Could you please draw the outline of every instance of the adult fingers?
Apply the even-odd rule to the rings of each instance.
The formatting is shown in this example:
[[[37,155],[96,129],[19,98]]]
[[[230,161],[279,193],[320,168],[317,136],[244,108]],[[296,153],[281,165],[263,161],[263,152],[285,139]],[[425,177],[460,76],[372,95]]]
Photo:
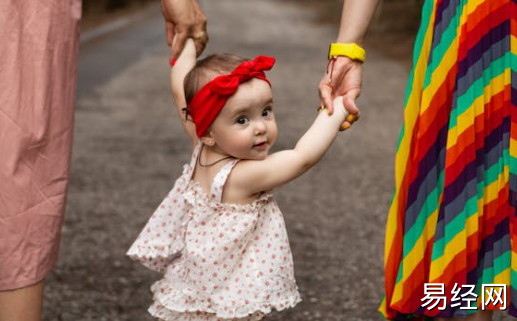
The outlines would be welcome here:
[[[196,50],[196,56],[202,55],[201,54],[205,48],[209,40],[208,34],[204,31],[200,31],[195,33],[194,32],[194,37],[193,37]]]
[[[343,96],[343,104],[346,110],[351,114],[353,114],[357,115],[359,113],[359,109],[356,104],[355,101],[359,94],[358,90],[355,90],[350,92]]]
[[[343,96],[343,104],[348,113],[347,117],[345,119],[341,125],[340,130],[342,131],[347,129],[351,127],[353,123],[357,121],[359,118],[359,109],[356,104],[355,101],[356,99],[359,95],[359,90],[355,90],[350,92]]]
[[[320,83],[319,87],[320,101],[328,110],[330,115],[331,114],[333,113],[332,94],[333,90],[328,84],[329,83],[325,80],[326,76]]]
[[[174,35],[174,24],[173,24],[170,22],[166,21],[165,25],[166,29],[166,40],[169,47],[171,47],[173,43]]]
[[[342,131],[346,130],[350,128],[352,124],[349,122],[345,120],[340,126],[339,130]]]
[[[205,41],[196,40],[195,43],[196,52],[196,56],[199,57],[204,50],[206,46],[207,42]]]
[[[184,46],[187,39],[188,35],[186,31],[177,31],[175,35],[174,40],[172,44],[172,52],[170,58],[171,61],[175,61],[179,56]]]
[[[198,5],[198,21],[195,26],[192,34],[192,38],[194,39],[196,50],[196,56],[200,56],[209,41],[209,37],[207,31],[207,21],[206,17]]]

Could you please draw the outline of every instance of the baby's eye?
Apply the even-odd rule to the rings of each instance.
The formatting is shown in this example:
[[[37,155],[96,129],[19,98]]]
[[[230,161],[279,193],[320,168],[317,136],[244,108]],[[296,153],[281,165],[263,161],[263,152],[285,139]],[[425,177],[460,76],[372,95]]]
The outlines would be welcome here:
[[[238,117],[236,120],[236,123],[243,125],[247,123],[248,122],[248,118],[243,116],[240,116],[242,117]]]
[[[270,116],[272,113],[273,112],[271,107],[269,106],[267,107],[263,110],[262,115],[264,117]]]

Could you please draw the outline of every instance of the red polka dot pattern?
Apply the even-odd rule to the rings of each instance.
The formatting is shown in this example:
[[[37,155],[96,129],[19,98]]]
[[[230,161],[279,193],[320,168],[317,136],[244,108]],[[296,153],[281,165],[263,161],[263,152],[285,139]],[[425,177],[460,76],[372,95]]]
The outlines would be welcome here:
[[[245,321],[259,320],[273,309],[280,310],[296,305],[300,300],[294,276],[292,257],[283,216],[269,191],[251,203],[243,205],[223,203],[221,199],[224,185],[228,176],[238,160],[231,161],[224,165],[215,177],[209,194],[205,193],[199,184],[191,179],[200,148],[199,144],[194,151],[190,165],[185,165],[182,176],[177,180],[173,188],[152,216],[128,252],[129,256],[150,268],[164,273],[164,277],[151,286],[154,301],[149,309],[150,313],[159,319],[168,321],[177,320],[208,321],[224,320]]]

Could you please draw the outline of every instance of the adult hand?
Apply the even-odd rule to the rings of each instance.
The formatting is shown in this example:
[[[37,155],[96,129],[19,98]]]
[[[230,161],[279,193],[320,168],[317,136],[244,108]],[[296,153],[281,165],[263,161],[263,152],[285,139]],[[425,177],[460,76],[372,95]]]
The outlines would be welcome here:
[[[319,91],[321,103],[332,113],[333,109],[332,102],[335,97],[339,96],[343,96],[343,104],[348,113],[356,116],[355,120],[359,115],[359,110],[356,105],[355,100],[359,97],[362,83],[362,62],[356,61],[344,56],[339,56],[332,61],[331,61],[328,69],[319,84]],[[342,124],[342,128],[346,129],[350,126],[354,118],[349,116]]]
[[[206,32],[206,24],[207,20],[205,15],[196,0],[161,0],[161,6],[166,25],[166,38],[168,45],[172,47],[172,51],[170,57],[170,61],[175,61],[179,56],[186,42],[187,38],[191,38],[195,41],[196,53],[198,57],[204,49],[208,40],[208,36]]]

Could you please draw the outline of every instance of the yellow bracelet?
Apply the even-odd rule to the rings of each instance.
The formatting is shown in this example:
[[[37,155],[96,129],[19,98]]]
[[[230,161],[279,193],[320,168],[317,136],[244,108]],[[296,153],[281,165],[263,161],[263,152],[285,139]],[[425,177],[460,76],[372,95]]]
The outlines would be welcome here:
[[[353,60],[357,60],[363,62],[365,61],[366,55],[364,48],[355,43],[331,43],[329,49],[328,55],[329,59],[338,57],[339,56],[345,56]]]

